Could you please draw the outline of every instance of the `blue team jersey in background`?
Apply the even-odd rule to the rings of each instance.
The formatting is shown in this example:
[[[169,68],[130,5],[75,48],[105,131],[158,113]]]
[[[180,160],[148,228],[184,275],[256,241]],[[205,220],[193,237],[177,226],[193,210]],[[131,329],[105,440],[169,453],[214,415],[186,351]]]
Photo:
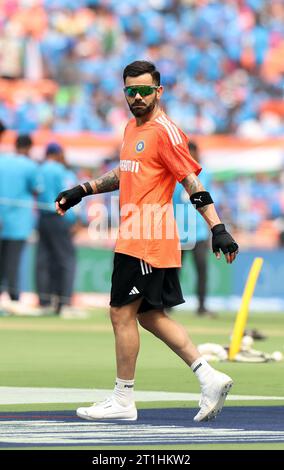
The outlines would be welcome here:
[[[64,185],[65,183],[64,189],[69,189],[77,185],[78,183],[78,179],[75,172],[68,168],[65,168],[65,174]],[[69,209],[64,216],[69,223],[72,224],[76,223],[78,219],[78,216],[81,212],[81,206],[78,205],[73,208]]]
[[[54,202],[59,193],[65,189],[64,183],[65,181],[65,174],[66,170],[63,164],[52,160],[45,160],[40,166],[40,175],[42,179],[44,188],[40,195],[38,199],[39,203],[41,209],[55,213],[55,204]]]
[[[188,245],[192,248],[196,242],[206,240],[208,239],[208,226],[203,217],[199,214],[191,203],[188,194],[182,185],[183,184],[177,184],[174,192],[173,199],[174,212],[180,238],[182,248]],[[206,191],[210,192],[211,178],[204,168],[198,177]]]
[[[68,189],[75,185],[77,180],[75,173],[65,167],[62,163],[51,160],[45,160],[40,166],[40,175],[43,182],[43,190],[39,197],[39,203],[40,209],[46,212],[56,213],[55,208],[55,199],[61,191]],[[77,216],[74,209],[70,209],[65,213],[64,219],[71,224],[75,223],[77,219]]]
[[[11,153],[12,154],[4,154],[0,155],[0,236],[2,239],[19,240],[25,240],[31,235],[36,223],[36,214],[34,206],[34,194],[39,193],[42,189],[42,184],[39,173],[39,165],[28,157]]]

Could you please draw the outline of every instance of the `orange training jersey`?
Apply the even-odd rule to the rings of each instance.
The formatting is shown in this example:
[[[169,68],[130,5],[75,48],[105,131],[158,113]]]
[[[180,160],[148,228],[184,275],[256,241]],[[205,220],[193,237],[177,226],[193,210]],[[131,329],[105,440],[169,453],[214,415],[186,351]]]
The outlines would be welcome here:
[[[131,119],[126,127],[120,157],[120,227],[115,252],[127,254],[142,260],[154,267],[163,268],[181,266],[181,257],[180,244],[174,217],[172,198],[176,183],[181,181],[190,173],[200,174],[201,167],[191,156],[188,149],[188,137],[161,111],[156,118],[140,126],[136,126],[136,119]]]

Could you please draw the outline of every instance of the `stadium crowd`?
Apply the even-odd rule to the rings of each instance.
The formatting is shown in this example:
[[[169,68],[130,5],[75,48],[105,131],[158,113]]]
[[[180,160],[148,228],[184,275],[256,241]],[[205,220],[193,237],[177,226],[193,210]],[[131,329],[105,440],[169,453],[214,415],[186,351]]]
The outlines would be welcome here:
[[[237,230],[246,235],[242,245],[253,248],[258,247],[274,248],[278,246],[284,247],[284,191],[283,189],[284,171],[277,173],[261,173],[253,175],[241,175],[227,181],[213,181],[212,186],[212,192],[216,206],[222,218],[233,230]],[[223,201],[231,200],[230,209]]]
[[[284,133],[283,87],[284,83],[284,0],[246,0],[145,0],[141,2],[133,0],[16,0],[2,0],[0,4],[0,117],[7,127],[25,133],[48,128],[56,132],[69,132],[87,130],[95,132],[119,132],[128,118],[122,92],[121,71],[126,64],[140,57],[155,62],[162,75],[166,89],[164,102],[167,113],[187,132],[198,134],[231,133],[247,136],[277,136]]]

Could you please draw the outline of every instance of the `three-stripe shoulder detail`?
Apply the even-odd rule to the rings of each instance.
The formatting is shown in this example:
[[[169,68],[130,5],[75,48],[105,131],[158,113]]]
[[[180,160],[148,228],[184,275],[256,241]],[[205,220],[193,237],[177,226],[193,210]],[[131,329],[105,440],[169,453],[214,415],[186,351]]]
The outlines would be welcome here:
[[[175,124],[166,118],[167,117],[162,115],[155,119],[155,121],[164,127],[167,132],[171,142],[174,146],[181,144],[183,142],[182,139],[180,132]]]

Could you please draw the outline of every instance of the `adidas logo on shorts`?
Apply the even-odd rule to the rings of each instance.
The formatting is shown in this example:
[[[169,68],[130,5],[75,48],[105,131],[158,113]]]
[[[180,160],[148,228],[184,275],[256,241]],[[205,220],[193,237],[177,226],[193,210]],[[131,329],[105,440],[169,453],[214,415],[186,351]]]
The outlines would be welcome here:
[[[139,292],[139,290],[134,286],[130,292],[129,291],[129,295],[132,295],[140,293]]]

